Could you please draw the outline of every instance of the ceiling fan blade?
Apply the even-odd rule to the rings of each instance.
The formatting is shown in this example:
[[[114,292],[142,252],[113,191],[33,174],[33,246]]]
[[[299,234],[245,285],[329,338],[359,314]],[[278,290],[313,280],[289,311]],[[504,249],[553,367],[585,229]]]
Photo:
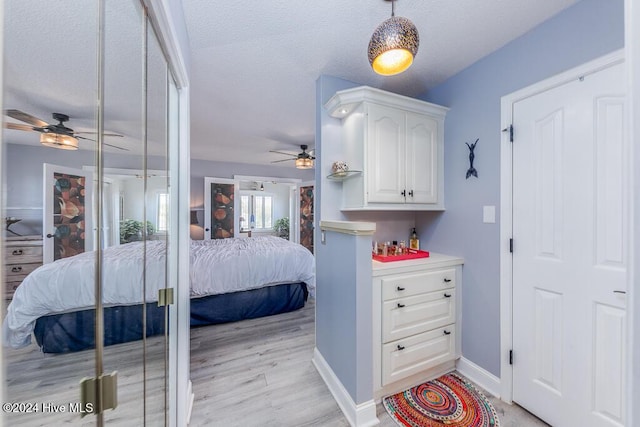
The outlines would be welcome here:
[[[125,151],[131,151],[127,148],[126,148],[110,144],[106,143],[103,143],[103,145],[108,146]],[[75,138],[90,141],[95,142],[95,140],[88,138],[74,135]]]
[[[25,122],[37,127],[43,128],[44,127],[49,126],[49,124],[29,114],[23,112],[19,110],[12,109],[8,109],[4,111],[6,115],[17,120]]]
[[[272,163],[276,163],[288,161],[294,160],[296,159],[292,158],[290,159],[286,159],[274,161],[270,162]]]
[[[127,148],[118,146],[110,144],[104,143],[102,144],[104,145],[115,148],[120,150],[127,151],[131,151]]]
[[[10,129],[26,131],[36,131],[37,129],[32,126],[31,126],[24,124],[5,122],[4,125],[6,128]]]
[[[297,154],[295,154],[279,151],[271,150],[268,152],[273,153],[281,154],[291,156],[295,158],[297,158]]]
[[[96,135],[97,133],[98,132],[81,131],[79,132],[74,132],[74,135],[86,134],[91,135]],[[102,135],[106,136],[113,137],[124,137],[124,135],[115,133],[105,133]]]

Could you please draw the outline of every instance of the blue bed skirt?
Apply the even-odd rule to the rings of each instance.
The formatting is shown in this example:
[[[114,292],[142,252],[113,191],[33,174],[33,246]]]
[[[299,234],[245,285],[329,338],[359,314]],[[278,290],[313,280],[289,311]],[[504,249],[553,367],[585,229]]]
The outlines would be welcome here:
[[[231,322],[246,319],[262,317],[296,310],[303,307],[308,296],[307,286],[303,283],[273,286],[247,291],[191,299],[191,326],[199,326]],[[39,318],[36,322],[34,333],[37,342],[44,353],[63,353],[90,349],[95,347],[94,309],[51,315]],[[143,338],[143,305],[109,307],[104,309],[104,345],[109,345],[138,340]],[[165,307],[159,307],[155,304],[147,304],[146,313],[146,336],[161,335],[165,330]]]

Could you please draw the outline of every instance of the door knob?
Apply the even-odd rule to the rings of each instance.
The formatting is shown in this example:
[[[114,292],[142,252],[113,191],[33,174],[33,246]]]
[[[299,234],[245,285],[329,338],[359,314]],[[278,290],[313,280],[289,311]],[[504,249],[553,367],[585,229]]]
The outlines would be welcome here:
[[[404,287],[398,286],[397,287],[397,291],[404,291],[405,289]]]
[[[50,234],[50,233],[46,235],[47,238],[51,238],[54,237],[54,234]]]
[[[451,279],[445,278],[444,278],[444,282],[447,283],[451,282]]]
[[[446,335],[450,335],[452,333],[450,331],[444,330],[444,334]]]
[[[408,194],[409,194],[410,197],[413,197],[414,195],[414,191],[412,190],[410,190]]]
[[[401,345],[397,345],[397,350],[401,350],[400,351],[405,349],[405,347]]]
[[[444,293],[444,297],[446,298],[450,298],[451,296],[451,294]]]
[[[205,228],[205,231],[210,231],[210,229],[209,228]]]
[[[404,308],[405,306],[404,304],[398,303],[397,302],[397,307],[400,308]]]

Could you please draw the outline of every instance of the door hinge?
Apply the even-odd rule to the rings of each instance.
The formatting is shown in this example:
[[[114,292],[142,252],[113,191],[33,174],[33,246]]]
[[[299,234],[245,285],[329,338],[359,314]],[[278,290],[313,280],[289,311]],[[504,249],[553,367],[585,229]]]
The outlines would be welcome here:
[[[158,294],[158,306],[160,307],[174,304],[173,289],[174,288],[162,288],[164,289],[159,289]]]
[[[509,241],[509,247],[510,253],[513,253],[513,238],[510,238]]]
[[[508,127],[503,129],[502,132],[509,132],[509,138],[510,142],[513,142],[514,140],[514,131],[513,126],[511,123]]]
[[[117,371],[112,372],[114,373],[101,375],[98,379],[94,378],[83,378],[80,383],[80,406],[76,412],[80,412],[81,417],[91,414],[96,414],[101,413],[108,409],[115,409],[117,406]]]
[[[513,365],[513,350],[510,350],[509,353],[509,364],[512,365]]]

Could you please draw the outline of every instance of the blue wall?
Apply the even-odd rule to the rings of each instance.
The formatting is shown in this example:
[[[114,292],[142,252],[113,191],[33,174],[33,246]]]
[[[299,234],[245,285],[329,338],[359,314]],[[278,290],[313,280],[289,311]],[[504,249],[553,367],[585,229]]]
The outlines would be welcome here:
[[[462,348],[463,356],[497,376],[500,376],[500,363],[499,222],[485,225],[482,221],[483,205],[494,205],[498,215],[500,207],[500,99],[507,94],[623,47],[624,43],[624,0],[583,0],[429,91],[422,99],[450,107],[445,126],[445,213],[416,213],[416,223],[422,242],[435,252],[449,253],[464,257]],[[478,138],[474,166],[478,172],[478,178],[464,179],[468,166],[468,150],[464,142],[473,142]]]

